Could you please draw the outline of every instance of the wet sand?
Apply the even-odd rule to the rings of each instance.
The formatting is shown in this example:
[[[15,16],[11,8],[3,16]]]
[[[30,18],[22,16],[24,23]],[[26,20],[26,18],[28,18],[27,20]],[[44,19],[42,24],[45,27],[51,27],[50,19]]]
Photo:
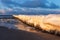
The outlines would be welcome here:
[[[15,30],[11,29],[9,29],[5,27],[0,27],[0,40],[60,40],[60,36],[52,35],[53,34],[44,33],[40,31],[37,31],[31,27],[21,22],[20,22],[17,27],[17,28],[21,28],[18,30],[13,29]],[[24,31],[24,29],[25,29],[25,30]]]

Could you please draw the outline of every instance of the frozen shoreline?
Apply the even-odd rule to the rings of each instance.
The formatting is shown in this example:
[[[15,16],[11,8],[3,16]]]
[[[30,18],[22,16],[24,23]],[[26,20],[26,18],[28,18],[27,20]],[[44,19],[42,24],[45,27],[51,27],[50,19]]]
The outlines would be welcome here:
[[[47,15],[14,15],[14,18],[15,16],[18,20],[19,19],[25,23],[33,27],[38,28],[43,30],[41,31],[47,31],[49,33],[59,34],[60,36],[60,24],[59,26],[60,22],[60,19],[59,21],[60,17],[60,14],[51,14]]]

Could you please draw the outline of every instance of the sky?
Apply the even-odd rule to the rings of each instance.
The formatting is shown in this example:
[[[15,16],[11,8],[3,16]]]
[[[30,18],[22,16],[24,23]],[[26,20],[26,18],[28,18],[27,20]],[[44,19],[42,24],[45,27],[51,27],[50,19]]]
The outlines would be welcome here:
[[[60,9],[60,0],[0,0],[0,8],[9,8],[20,7],[33,8],[43,8],[56,9]]]
[[[0,0],[0,15],[2,12],[3,16],[5,14],[11,15],[9,14],[17,14],[24,13],[22,14],[26,13],[24,14],[31,14],[29,13],[33,14],[31,13],[36,14],[48,14],[53,13],[51,14],[56,13],[56,14],[59,13],[60,15],[60,0]]]
[[[60,0],[49,0],[47,1],[52,2],[59,6],[60,6]]]

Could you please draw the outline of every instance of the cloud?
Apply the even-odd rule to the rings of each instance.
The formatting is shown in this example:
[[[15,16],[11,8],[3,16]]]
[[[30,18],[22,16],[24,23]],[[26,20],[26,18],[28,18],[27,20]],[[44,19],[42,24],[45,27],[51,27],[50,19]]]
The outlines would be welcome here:
[[[1,0],[2,4],[10,8],[13,8],[19,6],[20,7],[36,8],[36,7],[41,7],[41,8],[51,8],[51,9],[59,8],[60,7],[55,4],[53,2],[50,3],[49,1],[46,0],[20,0],[20,1],[19,0],[16,1],[16,0]],[[18,2],[19,1],[19,2]]]
[[[2,9],[0,11],[0,15],[14,15],[14,14],[18,15],[22,14],[23,15],[41,15],[44,14],[42,15],[46,14],[44,15],[49,14],[60,14],[60,12],[57,8],[56,10],[54,9],[50,9],[38,8],[22,8],[18,9],[20,8],[16,9],[12,9],[8,8],[10,9],[4,9],[6,10]]]
[[[31,1],[27,1],[25,2],[20,6],[25,7],[36,7],[47,8],[59,8],[57,5],[52,2],[51,3],[46,0],[35,0]],[[49,5],[46,5],[47,4]]]

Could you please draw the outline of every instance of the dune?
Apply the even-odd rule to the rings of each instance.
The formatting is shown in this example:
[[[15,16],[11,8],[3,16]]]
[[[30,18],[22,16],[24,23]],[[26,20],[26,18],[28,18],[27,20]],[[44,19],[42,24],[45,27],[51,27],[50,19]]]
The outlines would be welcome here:
[[[60,14],[51,14],[47,15],[13,15],[14,17],[18,19],[31,26],[37,28],[42,31],[45,31],[49,33],[59,34],[60,36]]]

